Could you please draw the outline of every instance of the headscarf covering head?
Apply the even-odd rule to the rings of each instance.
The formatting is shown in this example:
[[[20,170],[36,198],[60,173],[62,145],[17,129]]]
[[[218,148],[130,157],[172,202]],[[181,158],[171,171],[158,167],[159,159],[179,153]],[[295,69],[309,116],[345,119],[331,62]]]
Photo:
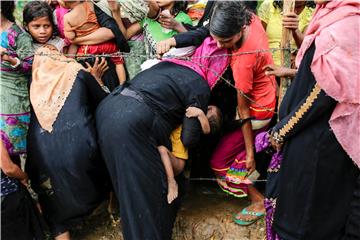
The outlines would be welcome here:
[[[348,0],[344,1],[331,1],[318,5],[316,9],[312,20],[309,25],[300,49],[297,56],[296,63],[298,67],[304,55],[311,45],[315,42],[316,48],[311,66],[311,70],[317,83],[324,92],[338,102],[331,116],[329,123],[338,141],[357,166],[360,168],[360,150],[359,146],[360,138],[360,79],[359,70],[360,48],[359,40],[360,32],[359,26],[360,18],[360,2],[357,0]]]

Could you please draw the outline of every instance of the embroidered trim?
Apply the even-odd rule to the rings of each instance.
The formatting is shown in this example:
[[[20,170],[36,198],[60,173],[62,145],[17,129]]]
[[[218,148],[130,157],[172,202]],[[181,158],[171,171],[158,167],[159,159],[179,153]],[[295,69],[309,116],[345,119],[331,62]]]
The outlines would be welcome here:
[[[317,83],[306,100],[295,114],[293,117],[291,117],[287,124],[282,128],[279,131],[279,137],[283,137],[292,130],[297,123],[301,120],[303,116],[310,108],[313,104],[314,102],[317,98],[321,90]]]

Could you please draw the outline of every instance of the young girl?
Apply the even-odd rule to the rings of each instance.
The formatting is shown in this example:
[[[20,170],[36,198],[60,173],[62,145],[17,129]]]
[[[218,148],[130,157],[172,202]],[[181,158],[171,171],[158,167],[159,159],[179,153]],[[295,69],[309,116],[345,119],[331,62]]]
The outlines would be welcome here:
[[[1,57],[0,106],[1,104],[0,121],[1,138],[5,146],[7,151],[10,156],[18,156],[26,151],[26,137],[28,126],[30,119],[30,114],[28,86],[29,79],[31,72],[31,67],[33,56],[33,47],[31,37],[13,22],[15,21],[13,16],[14,6],[14,1],[1,1],[1,45],[0,49]]]
[[[184,11],[186,10],[187,2],[182,1],[162,0],[157,2],[160,9],[160,13],[158,18],[154,20],[147,17],[140,22],[133,24],[129,28],[125,29],[124,25],[120,22],[118,22],[120,28],[123,33],[126,37],[128,39],[143,30],[145,37],[145,42],[147,46],[147,53],[152,56],[156,55],[156,47],[157,43],[163,40],[170,38],[178,33],[187,31],[182,24],[192,25],[191,19]]]
[[[82,1],[76,0],[78,1],[58,1],[64,7],[72,10],[64,16],[64,33],[66,38],[72,41],[79,37],[85,36],[93,33],[101,27],[97,20],[94,9],[93,3],[86,1]],[[100,44],[94,45],[84,45],[80,46],[77,50],[77,55],[88,54],[110,54],[118,52],[118,49],[114,41],[109,41]],[[116,71],[121,85],[126,81],[126,75],[122,57],[111,57],[112,61],[116,64]],[[70,54],[76,53],[72,49],[69,53]]]
[[[171,133],[170,139],[172,144],[172,149],[171,153],[165,146],[159,146],[158,149],[161,156],[161,159],[164,165],[167,177],[168,183],[168,192],[167,199],[169,204],[178,197],[178,188],[177,184],[175,180],[175,176],[182,172],[185,166],[185,162],[188,158],[188,152],[181,140],[182,127],[180,126]],[[198,118],[201,125],[202,130],[204,134],[209,134],[211,131],[214,132],[218,129],[221,124],[221,112],[217,107],[212,105],[208,107],[207,115],[199,108],[195,107],[190,107],[186,109],[186,117],[190,118],[194,117]]]
[[[30,34],[33,37],[35,50],[45,44],[50,44],[54,46],[61,52],[66,53],[67,49],[66,45],[65,40],[57,36],[54,36],[55,26],[53,19],[52,10],[50,6],[46,2],[40,1],[32,1],[25,5],[23,13],[23,24],[25,28]]]

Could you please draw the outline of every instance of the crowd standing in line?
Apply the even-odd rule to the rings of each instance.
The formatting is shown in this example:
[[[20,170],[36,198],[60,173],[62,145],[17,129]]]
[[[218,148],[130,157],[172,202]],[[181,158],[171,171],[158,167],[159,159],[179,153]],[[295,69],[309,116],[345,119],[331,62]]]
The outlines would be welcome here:
[[[283,14],[283,2],[276,0],[252,1],[203,1],[144,0],[134,1],[102,0],[1,1],[1,70],[0,93],[1,175],[1,239],[71,239],[70,231],[112,194],[111,201],[118,201],[124,239],[171,239],[173,225],[185,191],[184,166],[188,158],[200,162],[191,153],[207,143],[208,133],[214,142],[203,164],[211,169],[220,189],[237,198],[249,198],[250,204],[233,215],[233,222],[247,227],[265,216],[267,240],[360,239],[360,118],[359,31],[360,3],[355,0],[340,1],[336,0],[295,1],[295,12]],[[295,59],[292,69],[281,67],[279,48],[283,29],[291,30],[291,50]],[[293,79],[277,111],[279,77],[289,77]],[[267,179],[265,190],[254,184],[252,177],[258,170],[261,179]]]

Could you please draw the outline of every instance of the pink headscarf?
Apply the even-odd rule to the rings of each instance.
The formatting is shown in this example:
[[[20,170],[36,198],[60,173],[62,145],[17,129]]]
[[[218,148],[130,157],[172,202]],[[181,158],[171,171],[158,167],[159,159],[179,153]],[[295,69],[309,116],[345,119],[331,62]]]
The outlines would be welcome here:
[[[215,86],[217,82],[227,68],[229,61],[228,50],[218,48],[216,42],[211,37],[207,37],[204,41],[201,46],[199,46],[191,57],[192,58],[187,60],[179,59],[165,59],[164,61],[174,62],[174,63],[191,68],[204,78],[208,83],[211,89]]]
[[[348,0],[342,1],[334,0],[318,6],[315,11],[314,16],[308,28],[303,42],[298,54],[296,61],[298,67],[306,51],[311,45],[315,41],[316,48],[311,66],[311,69],[318,84],[328,95],[335,99],[338,103],[330,119],[329,123],[337,139],[343,148],[360,169],[360,89],[359,63],[360,55],[360,34],[359,29],[360,17],[360,2],[357,0]]]

